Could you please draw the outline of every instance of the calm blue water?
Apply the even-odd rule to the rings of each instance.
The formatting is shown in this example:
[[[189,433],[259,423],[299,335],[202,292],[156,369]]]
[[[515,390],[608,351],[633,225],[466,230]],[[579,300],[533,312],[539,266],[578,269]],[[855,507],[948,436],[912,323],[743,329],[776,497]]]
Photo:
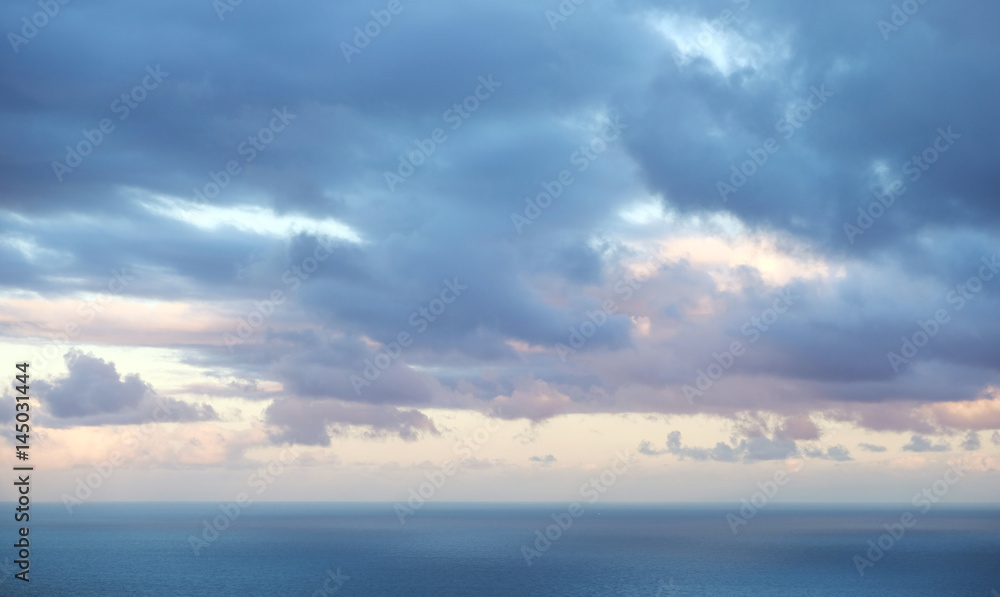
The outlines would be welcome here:
[[[254,504],[249,507],[196,557],[187,536],[201,533],[203,520],[221,513],[216,504],[84,504],[70,516],[60,504],[32,505],[31,585],[3,575],[0,595],[75,596],[365,596],[640,596],[645,597],[728,596],[990,596],[993,588],[1000,590],[1000,509],[935,509],[924,515],[861,578],[851,559],[867,550],[866,542],[885,532],[881,525],[898,520],[905,507],[834,509],[768,506],[734,535],[725,519],[726,507],[591,505],[529,568],[520,547],[533,544],[535,530],[552,523],[551,514],[565,512],[567,505],[426,505],[401,525],[391,505]],[[0,528],[0,545],[9,546],[16,540],[13,523],[6,514]],[[343,584],[334,592],[323,592],[324,583],[339,567]],[[0,558],[14,559],[13,547],[1,547]]]

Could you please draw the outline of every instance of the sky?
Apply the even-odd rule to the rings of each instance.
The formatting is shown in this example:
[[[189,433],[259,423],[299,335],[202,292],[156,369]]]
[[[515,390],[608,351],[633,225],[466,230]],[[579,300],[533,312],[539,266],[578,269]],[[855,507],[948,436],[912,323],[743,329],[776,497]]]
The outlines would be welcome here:
[[[792,502],[905,502],[958,466],[964,473],[942,501],[994,502],[1000,485],[1000,203],[997,37],[998,4],[929,2],[579,1],[289,3],[182,0],[161,5],[96,0],[89,2],[6,2],[0,9],[7,45],[0,53],[0,360],[12,381],[0,398],[0,425],[14,424],[14,363],[30,362],[36,500],[59,501],[225,501],[266,476],[258,500],[404,501],[423,486],[433,501],[572,501],[596,477],[607,502],[739,502],[780,471],[795,473],[775,499]],[[3,433],[0,448],[13,461],[13,433]]]

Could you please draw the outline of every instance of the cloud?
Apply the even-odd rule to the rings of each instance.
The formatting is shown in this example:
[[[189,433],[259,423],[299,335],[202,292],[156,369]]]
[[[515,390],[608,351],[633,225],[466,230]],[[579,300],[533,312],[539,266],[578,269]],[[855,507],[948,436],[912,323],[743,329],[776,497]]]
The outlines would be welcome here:
[[[700,461],[738,462],[736,461],[751,462],[766,460],[778,460],[786,458],[796,453],[797,449],[793,441],[779,438],[770,438],[759,436],[743,439],[732,446],[719,441],[714,448],[692,448],[681,445],[681,432],[673,431],[667,435],[666,449],[656,449],[649,441],[643,440],[637,448],[640,453],[650,456],[656,456],[666,454],[671,454],[683,459],[689,458]]]
[[[818,428],[808,416],[804,415],[789,417],[777,432],[778,436],[796,440],[814,440],[819,439],[820,433]]]
[[[825,453],[822,449],[816,448],[806,448],[803,452],[808,457],[826,460],[843,461],[849,461],[853,460],[845,446],[839,445],[828,447]]]
[[[980,450],[981,445],[981,441],[978,433],[974,431],[969,431],[962,442],[961,441],[960,446],[963,450],[970,451]]]
[[[51,382],[37,381],[34,385],[48,414],[62,421],[52,421],[56,425],[94,425],[138,423],[153,420],[160,422],[172,421],[176,422],[216,420],[218,416],[210,405],[194,405],[175,399],[159,396],[148,383],[144,382],[138,374],[129,374],[122,378],[113,363],[72,348],[63,356],[70,375]]]
[[[991,436],[991,441],[996,445],[1000,445],[1000,431],[994,431],[992,435]]]
[[[799,452],[794,441],[780,438],[769,438],[761,436],[746,439],[741,441],[738,449],[744,452],[743,460],[749,462],[767,460],[782,460]]]
[[[535,421],[547,418],[574,410],[572,398],[559,389],[556,385],[542,380],[534,380],[517,383],[507,396],[500,395],[493,400],[492,405],[507,418],[526,418]]]
[[[877,445],[869,443],[859,443],[858,448],[865,451],[879,453],[886,452],[887,450],[886,446]]]
[[[413,441],[424,435],[439,435],[438,431],[432,420],[418,410],[383,406],[348,403],[335,400],[307,400],[291,398],[276,399],[266,410],[265,421],[276,428],[271,441],[326,446],[330,445],[331,436],[348,434],[352,428],[360,428],[362,435],[373,439],[395,436],[407,441]]]
[[[551,454],[548,454],[542,457],[537,456],[533,456],[529,458],[530,461],[545,464],[550,464],[556,462],[557,459]]]
[[[919,435],[912,435],[910,442],[903,446],[903,450],[915,452],[942,452],[950,450],[951,448],[949,444],[945,442],[938,444],[932,444],[930,440]]]

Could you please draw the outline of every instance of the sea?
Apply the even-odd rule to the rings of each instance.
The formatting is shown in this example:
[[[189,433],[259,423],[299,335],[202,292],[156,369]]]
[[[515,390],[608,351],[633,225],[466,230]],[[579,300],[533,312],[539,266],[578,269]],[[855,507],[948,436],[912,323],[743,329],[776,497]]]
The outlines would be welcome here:
[[[59,597],[409,596],[541,597],[564,596],[653,597],[950,596],[1000,597],[1000,508],[995,506],[935,507],[926,513],[909,506],[769,505],[753,512],[730,505],[572,504],[426,504],[404,510],[394,504],[252,503],[235,510],[213,503],[83,503],[69,511],[61,504],[31,504],[28,583],[16,578],[19,536],[11,514],[0,525],[0,595]]]

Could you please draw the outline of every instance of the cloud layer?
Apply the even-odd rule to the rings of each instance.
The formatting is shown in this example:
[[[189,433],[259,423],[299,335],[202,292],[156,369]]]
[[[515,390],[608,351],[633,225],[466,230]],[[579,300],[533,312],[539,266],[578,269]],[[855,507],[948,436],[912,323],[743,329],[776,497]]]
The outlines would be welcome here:
[[[963,7],[929,2],[898,32],[879,28],[891,8],[855,0],[809,7],[795,2],[590,2],[563,22],[550,23],[542,6],[532,2],[411,4],[365,44],[354,40],[378,3],[268,6],[246,2],[219,16],[208,2],[189,0],[138,10],[119,0],[68,6],[35,36],[1,55],[0,129],[11,142],[0,148],[0,335],[56,343],[70,376],[49,381],[42,396],[54,425],[139,422],[165,403],[177,422],[218,418],[212,406],[158,396],[140,375],[74,349],[76,342],[176,348],[186,365],[281,388],[242,396],[261,402],[271,441],[324,445],[354,426],[373,437],[433,438],[439,426],[420,409],[503,407],[504,417],[539,421],[566,413],[704,413],[737,419],[747,412],[776,412],[784,426],[709,447],[686,447],[677,435],[643,450],[697,460],[746,461],[777,459],[820,437],[811,416],[915,435],[904,450],[926,453],[946,445],[926,437],[1000,427],[996,346],[1000,339],[996,140],[1000,136],[996,22],[1000,6]],[[725,8],[736,17],[705,44],[705,28]],[[849,451],[833,445],[815,456],[845,462]],[[23,6],[0,7],[5,22],[19,23]],[[968,451],[982,445],[974,433],[961,444]]]

